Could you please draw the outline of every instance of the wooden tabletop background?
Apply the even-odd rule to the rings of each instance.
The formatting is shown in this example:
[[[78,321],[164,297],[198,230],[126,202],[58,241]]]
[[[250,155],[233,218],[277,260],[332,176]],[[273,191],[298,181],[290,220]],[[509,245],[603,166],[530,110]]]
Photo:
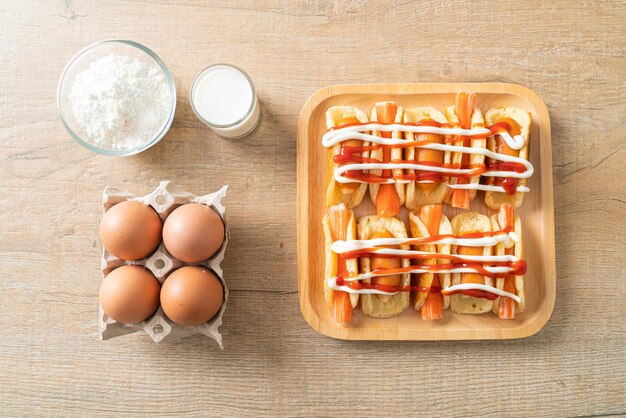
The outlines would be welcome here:
[[[626,329],[624,323],[626,292],[626,142],[624,118],[626,111],[626,3],[606,1],[588,2],[334,1],[143,2],[4,1],[0,10],[0,347],[0,415],[118,415],[303,416],[480,415],[509,416],[626,414]],[[296,127],[299,111],[309,95],[323,86],[341,83],[411,82],[454,82],[497,81],[522,84],[538,92],[551,112],[558,278],[556,306],[551,320],[539,334],[523,340],[498,342],[344,342],[319,335],[306,324],[298,307],[296,268]],[[232,237],[223,266],[231,295],[223,326],[225,351],[205,336],[191,337],[176,344],[158,345],[140,333],[104,342],[99,341],[97,319],[100,245],[97,234],[102,189],[109,184],[140,195],[150,191],[165,178],[199,195],[230,184],[226,202]],[[60,123],[55,104],[56,85],[63,66],[78,49],[103,38],[129,38],[148,45],[162,57],[175,76],[179,103],[172,128],[160,144],[137,157],[118,159],[94,155],[73,142]],[[262,123],[248,139],[236,141],[219,139],[193,116],[187,92],[197,71],[216,61],[233,63],[245,69],[255,81],[262,106]]]

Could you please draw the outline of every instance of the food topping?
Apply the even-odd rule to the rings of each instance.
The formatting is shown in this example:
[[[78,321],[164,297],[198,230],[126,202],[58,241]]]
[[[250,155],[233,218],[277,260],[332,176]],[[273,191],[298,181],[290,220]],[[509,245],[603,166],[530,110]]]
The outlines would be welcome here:
[[[448,187],[455,189],[470,189],[506,192],[529,192],[528,186],[517,186],[516,179],[531,177],[534,171],[533,166],[525,159],[511,153],[496,151],[465,145],[455,145],[435,141],[432,135],[443,135],[449,138],[463,137],[467,140],[485,138],[495,135],[501,139],[501,143],[511,149],[519,149],[520,145],[524,146],[524,138],[520,135],[510,136],[511,124],[501,123],[485,128],[470,129],[454,127],[447,123],[441,123],[431,120],[412,123],[354,122],[330,129],[323,137],[322,143],[326,148],[350,139],[350,144],[342,149],[341,153],[335,157],[335,162],[343,164],[334,170],[334,178],[339,184],[362,183],[372,183],[389,184],[416,181],[421,183],[442,181],[445,176],[463,178],[478,176],[499,178],[497,184],[482,184],[478,183],[464,184],[449,184]],[[424,150],[460,152],[466,154],[483,154],[493,162],[482,164],[457,166],[438,162],[434,155],[428,154],[424,161],[378,160],[362,156],[363,152],[382,148],[386,149],[414,147],[419,151],[415,154],[419,157]],[[423,135],[421,140],[413,141],[389,137],[389,133],[396,131],[406,132]],[[355,140],[368,141],[373,145],[361,146],[355,145]],[[399,169],[412,170],[413,172],[394,175],[393,170]],[[382,175],[373,174],[369,170],[385,170]],[[380,131],[380,136],[367,133],[371,131]]]

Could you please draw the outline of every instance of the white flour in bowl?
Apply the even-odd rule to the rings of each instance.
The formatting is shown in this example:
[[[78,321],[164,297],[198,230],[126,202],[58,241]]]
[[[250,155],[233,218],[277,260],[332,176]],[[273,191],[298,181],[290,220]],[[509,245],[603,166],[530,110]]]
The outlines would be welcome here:
[[[151,66],[126,56],[111,54],[91,63],[87,69],[77,74],[69,97],[77,123],[86,133],[84,140],[100,148],[115,150],[130,150],[147,142],[159,129],[168,117],[171,95],[166,79],[158,66]]]

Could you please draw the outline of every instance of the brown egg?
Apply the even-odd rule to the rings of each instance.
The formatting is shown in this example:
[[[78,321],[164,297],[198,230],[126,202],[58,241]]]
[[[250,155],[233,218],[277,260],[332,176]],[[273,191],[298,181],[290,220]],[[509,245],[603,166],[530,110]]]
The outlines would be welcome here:
[[[119,267],[108,274],[102,282],[99,293],[100,304],[104,312],[110,317],[121,323],[136,323],[147,319],[157,310],[159,303],[160,284],[153,274],[147,269],[141,266],[129,265]]]
[[[225,235],[224,223],[216,211],[205,205],[192,203],[180,206],[176,209],[166,218],[163,229],[163,241],[170,254],[183,262],[194,263],[210,258],[219,250],[223,243]]]
[[[137,201],[124,201],[113,206],[105,212],[100,223],[99,233],[103,246],[112,254],[124,260],[138,260],[146,257],[155,251],[161,241],[162,223],[158,214],[151,206]]]
[[[223,302],[224,294],[222,285],[218,277],[208,269],[198,266],[185,266],[171,273],[164,283],[160,295],[161,305],[166,316],[179,325],[188,326],[196,326],[207,322],[217,314]]]

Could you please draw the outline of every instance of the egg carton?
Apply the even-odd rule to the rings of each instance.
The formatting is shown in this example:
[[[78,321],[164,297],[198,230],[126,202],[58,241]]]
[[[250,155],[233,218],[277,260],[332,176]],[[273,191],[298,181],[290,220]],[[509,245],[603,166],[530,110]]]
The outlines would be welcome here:
[[[145,259],[133,261],[123,260],[113,255],[103,248],[101,267],[103,277],[116,268],[125,265],[141,265],[150,270],[162,285],[170,273],[180,267],[188,265],[196,265],[203,266],[211,270],[219,277],[224,289],[224,300],[219,312],[207,323],[193,327],[185,327],[174,323],[165,315],[161,307],[149,318],[142,322],[134,324],[123,324],[116,321],[105,314],[100,305],[99,312],[99,326],[101,339],[105,340],[140,331],[147,333],[155,342],[172,341],[192,334],[201,333],[215,340],[223,350],[222,337],[219,330],[228,299],[228,289],[224,280],[221,266],[229,236],[229,229],[224,217],[225,209],[221,202],[226,193],[228,186],[224,186],[217,192],[200,196],[196,196],[183,190],[167,181],[162,181],[158,187],[151,193],[142,197],[136,197],[131,194],[112,187],[106,187],[103,193],[103,213],[119,202],[130,200],[139,201],[154,207],[163,222],[172,211],[183,204],[198,203],[209,206],[216,210],[224,222],[226,233],[224,243],[217,253],[209,259],[199,263],[184,263],[169,254],[162,241],[154,253]]]

